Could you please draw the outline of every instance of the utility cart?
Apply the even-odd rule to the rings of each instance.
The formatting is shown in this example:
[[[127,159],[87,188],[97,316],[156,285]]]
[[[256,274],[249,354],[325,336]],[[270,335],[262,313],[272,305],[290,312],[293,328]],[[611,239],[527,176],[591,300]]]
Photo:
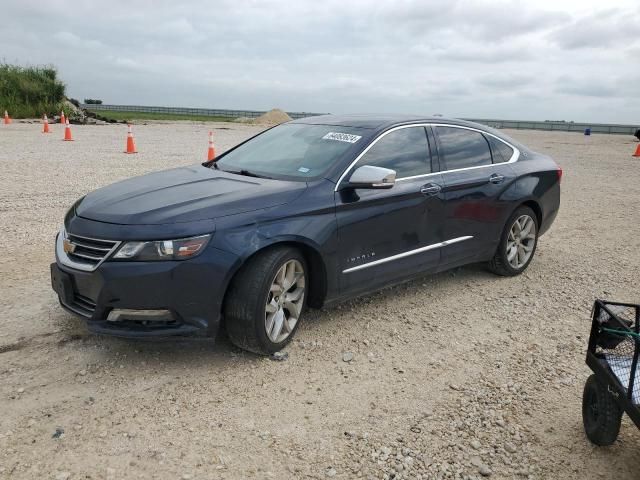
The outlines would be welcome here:
[[[636,426],[640,429],[640,377],[638,373],[638,363],[640,352],[640,305],[600,300],[596,300],[592,313],[592,322],[586,362],[594,373],[587,380],[584,388],[582,410],[585,432],[591,442],[601,446],[610,445],[615,442],[620,429],[622,414],[626,412]]]

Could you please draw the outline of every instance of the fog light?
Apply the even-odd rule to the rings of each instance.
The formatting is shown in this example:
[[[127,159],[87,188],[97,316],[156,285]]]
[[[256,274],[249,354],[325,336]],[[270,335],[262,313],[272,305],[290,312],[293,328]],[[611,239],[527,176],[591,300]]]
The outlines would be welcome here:
[[[125,320],[159,322],[169,322],[175,320],[173,314],[168,310],[148,310],[126,309],[114,309],[108,314],[107,321],[116,322]]]

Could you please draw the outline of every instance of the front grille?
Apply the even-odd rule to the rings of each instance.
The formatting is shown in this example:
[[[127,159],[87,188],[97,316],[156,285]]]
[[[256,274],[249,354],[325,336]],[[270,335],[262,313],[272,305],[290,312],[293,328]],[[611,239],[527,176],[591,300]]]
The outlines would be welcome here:
[[[67,233],[67,241],[72,245],[72,249],[65,249],[68,256],[72,261],[90,268],[94,268],[105,259],[118,243],[117,241],[91,239]]]

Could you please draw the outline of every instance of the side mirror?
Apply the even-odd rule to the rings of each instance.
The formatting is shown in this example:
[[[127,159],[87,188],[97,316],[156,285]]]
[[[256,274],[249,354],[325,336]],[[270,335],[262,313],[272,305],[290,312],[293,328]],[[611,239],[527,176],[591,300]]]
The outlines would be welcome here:
[[[392,188],[395,183],[396,177],[396,173],[394,170],[375,166],[365,165],[356,169],[350,177],[346,187],[351,188],[376,189],[387,189]]]

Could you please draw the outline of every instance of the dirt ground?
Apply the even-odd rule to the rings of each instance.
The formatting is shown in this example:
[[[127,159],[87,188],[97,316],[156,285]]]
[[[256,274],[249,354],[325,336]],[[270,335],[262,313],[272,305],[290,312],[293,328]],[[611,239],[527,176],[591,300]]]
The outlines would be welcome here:
[[[73,127],[75,142],[63,142],[61,126],[53,125],[54,134],[42,135],[38,124],[0,125],[0,433],[0,478],[85,479],[174,478],[191,479],[297,478],[454,479],[489,477],[499,479],[637,479],[640,471],[640,433],[627,418],[615,446],[596,449],[584,437],[581,416],[581,391],[589,372],[584,362],[592,301],[598,297],[639,302],[640,240],[640,159],[630,157],[635,145],[632,137],[523,131],[508,133],[537,150],[552,155],[564,169],[561,211],[552,229],[541,239],[536,257],[526,273],[516,278],[498,278],[476,265],[428,277],[323,311],[309,311],[283,362],[236,351],[226,339],[204,340],[131,341],[88,335],[82,321],[61,310],[48,282],[54,237],[70,204],[86,192],[121,178],[205,160],[209,125],[185,122],[135,125],[138,155],[124,155],[126,127],[120,125]],[[222,151],[259,130],[256,126],[214,124],[216,147]]]

